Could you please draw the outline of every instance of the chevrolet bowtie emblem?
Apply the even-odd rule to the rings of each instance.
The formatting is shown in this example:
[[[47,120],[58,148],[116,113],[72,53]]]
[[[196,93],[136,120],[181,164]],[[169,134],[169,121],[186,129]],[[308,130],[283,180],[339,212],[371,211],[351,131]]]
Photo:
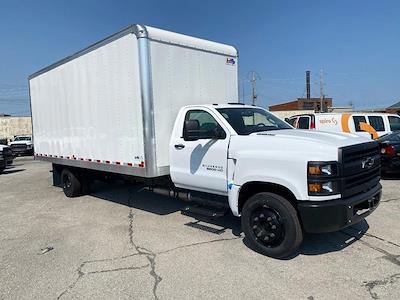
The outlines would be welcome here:
[[[367,158],[361,162],[362,166],[362,169],[368,168],[367,169],[371,168],[374,164],[375,160],[373,159],[375,158],[369,157]]]

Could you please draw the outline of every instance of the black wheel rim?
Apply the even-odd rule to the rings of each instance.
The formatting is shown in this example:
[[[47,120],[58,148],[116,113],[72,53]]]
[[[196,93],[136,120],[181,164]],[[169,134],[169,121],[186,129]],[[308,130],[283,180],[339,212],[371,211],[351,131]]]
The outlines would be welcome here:
[[[63,183],[63,187],[64,189],[68,189],[72,186],[72,182],[70,176],[67,174],[65,174],[62,179]]]
[[[284,237],[285,231],[281,216],[279,214],[275,209],[266,205],[264,205],[256,209],[252,212],[250,222],[252,232],[256,240],[263,245],[271,248],[280,245]]]

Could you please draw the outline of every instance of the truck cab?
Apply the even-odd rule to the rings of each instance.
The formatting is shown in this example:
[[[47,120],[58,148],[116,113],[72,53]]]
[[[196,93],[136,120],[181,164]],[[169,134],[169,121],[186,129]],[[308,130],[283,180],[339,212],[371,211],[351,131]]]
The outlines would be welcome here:
[[[304,232],[327,232],[336,231],[361,221],[377,207],[381,196],[379,147],[376,142],[356,135],[303,130],[296,130],[290,125],[262,108],[236,104],[187,105],[181,109],[176,119],[170,142],[170,175],[175,187],[226,196],[233,215],[241,217],[242,228],[251,245],[258,251],[271,257],[284,257],[295,251],[302,241]]]

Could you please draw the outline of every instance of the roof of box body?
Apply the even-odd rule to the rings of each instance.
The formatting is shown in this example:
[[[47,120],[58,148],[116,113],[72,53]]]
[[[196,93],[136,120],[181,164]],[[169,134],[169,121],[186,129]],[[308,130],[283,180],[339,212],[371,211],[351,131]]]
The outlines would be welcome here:
[[[237,57],[238,53],[235,47],[228,45],[214,42],[181,34],[143,25],[133,24],[120,31],[73,54],[34,73],[28,77],[29,80],[53,69],[72,60],[90,52],[122,37],[128,34],[135,34],[139,38],[146,38],[163,43],[176,45],[181,47],[190,48],[212,53],[235,57]]]

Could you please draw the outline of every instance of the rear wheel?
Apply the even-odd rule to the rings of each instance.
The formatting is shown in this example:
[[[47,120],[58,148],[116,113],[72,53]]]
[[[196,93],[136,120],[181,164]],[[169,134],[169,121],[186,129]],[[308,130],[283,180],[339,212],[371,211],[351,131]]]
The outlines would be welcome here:
[[[293,254],[300,245],[303,239],[303,232],[295,209],[288,200],[278,195],[271,193],[263,192],[255,195],[248,199],[243,208],[241,217],[242,227],[250,247],[258,252],[271,257],[278,258],[283,258]]]
[[[82,190],[82,186],[78,176],[77,175],[77,174],[69,169],[64,169],[61,174],[61,181],[64,193],[67,197],[76,197],[80,195],[81,195]]]

